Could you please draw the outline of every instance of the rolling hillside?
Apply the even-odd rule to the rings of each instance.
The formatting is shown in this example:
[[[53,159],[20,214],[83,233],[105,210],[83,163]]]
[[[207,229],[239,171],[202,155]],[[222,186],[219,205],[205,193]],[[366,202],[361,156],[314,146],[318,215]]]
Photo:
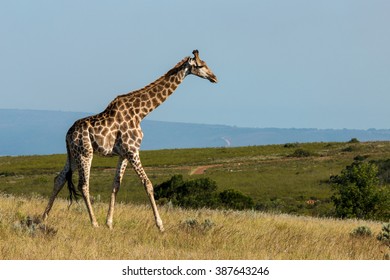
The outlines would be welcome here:
[[[73,204],[69,210],[66,198],[69,194],[64,187],[54,205],[48,221],[43,223],[39,220],[53,187],[53,179],[64,164],[66,158],[65,154],[37,156],[0,157],[0,259],[306,259],[387,259],[390,253],[388,247],[375,238],[381,230],[381,222],[357,220],[338,220],[330,217],[334,208],[329,198],[332,194],[328,180],[331,175],[338,174],[359,155],[369,160],[390,159],[390,142],[343,143],[313,143],[225,148],[159,150],[141,152],[141,157],[147,173],[155,185],[165,181],[177,173],[190,180],[205,177],[215,180],[219,190],[234,189],[252,197],[257,205],[253,210],[244,211],[200,209],[196,210],[178,208],[169,204],[159,205],[166,232],[162,235],[155,226],[151,209],[145,192],[139,181],[130,168],[125,174],[117,200],[114,218],[114,228],[111,232],[104,225],[117,158],[95,157],[91,172],[90,188],[94,208],[100,227],[96,229],[92,228],[83,202]],[[362,226],[371,228],[372,234],[368,236],[357,236],[350,233],[355,229]],[[298,149],[310,152],[308,156],[297,156]],[[77,173],[73,181],[77,182]]]
[[[262,211],[272,211],[310,216],[331,216],[334,209],[330,198],[332,194],[329,182],[330,176],[338,174],[357,157],[362,157],[368,160],[386,160],[390,158],[390,142],[346,143],[306,143],[296,144],[222,148],[182,149],[147,151],[141,151],[141,159],[147,173],[154,185],[167,181],[174,175],[181,175],[187,180],[207,177],[216,182],[219,191],[234,189],[253,198],[255,205],[255,209]],[[50,195],[53,187],[53,179],[62,168],[66,160],[66,154],[57,155],[8,157],[0,157],[0,192],[31,197],[35,195],[46,197]],[[90,184],[91,194],[96,201],[107,202],[109,199],[117,158],[95,156],[92,164]],[[145,192],[133,170],[129,166],[122,181],[121,191],[117,195],[118,202],[142,204],[149,203]],[[60,193],[60,197],[65,198],[69,195],[65,187]],[[305,151],[309,154],[303,156],[296,151]],[[73,181],[77,183],[77,171]],[[312,205],[307,201],[316,201]]]

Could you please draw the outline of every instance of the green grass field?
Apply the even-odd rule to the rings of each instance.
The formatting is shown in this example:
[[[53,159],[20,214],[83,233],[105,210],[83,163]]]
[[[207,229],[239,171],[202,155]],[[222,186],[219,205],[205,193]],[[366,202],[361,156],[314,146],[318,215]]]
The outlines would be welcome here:
[[[148,175],[154,184],[161,183],[176,174],[182,174],[186,179],[208,177],[216,181],[219,191],[227,189],[234,189],[252,197],[260,210],[315,216],[329,216],[333,210],[330,200],[331,192],[330,186],[327,182],[331,175],[336,175],[358,155],[366,156],[369,160],[390,158],[390,142],[368,142],[366,143],[315,143],[260,146],[232,148],[186,149],[149,151],[141,151],[141,159]],[[52,190],[54,177],[62,168],[66,160],[66,155],[0,157],[0,192],[17,195],[30,196],[36,195],[48,197]],[[95,156],[92,166],[90,190],[92,196],[98,201],[107,202],[110,194],[117,157],[107,158]],[[118,195],[118,202],[142,204],[148,203],[145,192],[133,170],[129,167],[123,180],[122,187]],[[298,149],[309,152],[309,156],[295,156]],[[59,195],[63,198],[68,197],[66,186]],[[316,200],[314,205],[307,204],[307,200]],[[77,182],[77,174],[73,181]],[[201,170],[200,174],[195,170]]]

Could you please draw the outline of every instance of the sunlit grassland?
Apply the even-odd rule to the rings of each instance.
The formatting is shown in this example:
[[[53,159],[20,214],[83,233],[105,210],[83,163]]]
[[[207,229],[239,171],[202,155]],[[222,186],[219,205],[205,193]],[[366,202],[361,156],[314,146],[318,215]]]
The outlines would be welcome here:
[[[30,216],[40,215],[46,204],[46,199],[33,197],[27,198],[1,195],[0,200],[0,259],[382,259],[389,249],[377,240],[375,236],[363,237],[354,237],[349,233],[358,226],[369,226],[374,233],[380,232],[381,224],[376,222],[352,220],[341,220],[293,216],[280,214],[269,214],[253,211],[221,211],[204,209],[196,210],[185,210],[177,208],[161,207],[161,216],[165,223],[166,232],[160,233],[155,226],[151,209],[148,205],[118,204],[115,215],[114,229],[110,230],[103,225],[98,228],[91,228],[84,205],[76,204],[69,209],[66,201],[61,199],[57,201],[49,219],[45,224],[50,231],[39,230],[38,225],[34,228],[28,227],[20,223]],[[94,207],[99,223],[104,223],[107,208],[107,204],[95,203]]]

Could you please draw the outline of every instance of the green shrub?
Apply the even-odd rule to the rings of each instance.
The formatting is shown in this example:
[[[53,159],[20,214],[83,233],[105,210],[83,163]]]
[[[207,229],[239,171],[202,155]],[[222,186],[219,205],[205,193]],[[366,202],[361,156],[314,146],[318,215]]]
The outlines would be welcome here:
[[[284,143],[284,148],[294,148],[298,147],[299,144],[297,143],[286,143],[285,145]]]
[[[342,149],[342,152],[352,152],[358,150],[354,147],[350,146],[347,147]]]
[[[156,200],[160,200],[161,199],[171,201],[173,205],[174,205],[186,208],[203,208],[201,207],[215,208],[218,203],[218,198],[215,192],[217,188],[216,182],[208,178],[202,178],[188,181],[184,181],[182,175],[174,175],[171,179],[156,186],[154,192]]]
[[[372,235],[371,229],[369,227],[365,226],[360,226],[351,231],[350,235],[353,237],[368,237]]]
[[[375,164],[367,162],[355,162],[343,169],[340,175],[331,176],[330,181],[333,186],[334,193],[331,198],[335,206],[336,216],[343,218],[377,219],[388,219],[390,214],[388,206],[389,202],[388,188],[384,187],[384,188],[379,187],[378,173],[378,169]]]
[[[388,223],[383,224],[382,229],[382,231],[378,234],[377,239],[382,242],[390,246],[390,222]]]
[[[354,161],[363,161],[367,159],[369,157],[365,155],[358,155],[354,157]]]
[[[238,191],[231,189],[229,189],[219,193],[219,197],[222,204],[225,208],[233,209],[238,210],[249,209],[253,207],[254,205],[253,199],[250,197],[245,195]]]
[[[360,141],[356,138],[351,138],[351,140],[347,142],[350,143],[360,143]]]
[[[309,157],[315,155],[311,152],[303,149],[297,149],[290,155],[288,156],[291,157],[299,157],[297,158],[305,157]]]
[[[176,194],[176,189],[184,184],[183,176],[181,175],[174,175],[167,181],[155,186],[154,191],[154,195],[157,200],[161,198],[173,199]]]
[[[376,164],[378,167],[378,177],[381,183],[384,184],[390,184],[390,159],[381,159],[383,160],[378,160],[372,161],[370,162]]]
[[[218,198],[215,192],[217,188],[216,182],[208,178],[202,178],[198,179],[187,181],[181,186],[177,188],[178,192],[176,198],[179,206],[187,208],[203,208],[201,207],[213,208],[217,207],[218,203]]]
[[[156,185],[154,193],[156,200],[160,203],[166,203],[170,202],[174,205],[186,208],[200,208],[204,207],[209,208],[222,208],[239,210],[252,208],[254,204],[252,198],[232,189],[226,190],[221,193],[217,192],[217,187],[216,182],[208,178],[202,178],[185,181],[181,175],[175,175],[169,180],[158,185]]]
[[[29,216],[25,216],[20,219],[20,220],[15,222],[13,226],[14,230],[21,233],[26,233],[31,236],[34,237],[38,235],[50,236],[54,236],[57,232],[57,230],[47,225],[42,223],[40,217],[35,216],[33,217]]]
[[[7,177],[16,176],[16,173],[14,172],[9,172],[5,171],[7,172],[0,172],[0,177]]]

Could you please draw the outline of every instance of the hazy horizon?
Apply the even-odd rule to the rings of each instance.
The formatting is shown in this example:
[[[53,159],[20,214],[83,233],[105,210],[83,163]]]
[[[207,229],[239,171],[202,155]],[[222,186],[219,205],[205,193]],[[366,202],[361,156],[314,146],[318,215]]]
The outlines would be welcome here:
[[[359,129],[360,128],[352,128],[348,127],[338,128],[330,128],[332,127],[327,128],[307,127],[257,127],[241,126],[225,124],[217,123],[209,123],[191,122],[187,122],[176,120],[171,121],[152,119],[147,116],[144,120],[150,121],[161,122],[165,122],[183,124],[207,125],[216,126],[223,126],[236,128],[253,129],[306,129],[329,130],[361,130],[365,131],[370,130],[390,130],[390,128],[375,128],[375,127]],[[39,109],[28,109],[6,108],[0,108],[0,110],[31,111],[54,112],[63,113],[78,114],[82,114],[86,116],[90,116],[101,112],[93,112],[71,111],[61,110]],[[78,119],[74,119],[75,122]]]
[[[144,135],[141,150],[150,150],[219,147],[234,147],[283,144],[290,143],[325,142],[349,142],[353,137],[363,142],[370,141],[390,141],[390,129],[371,129],[367,130],[347,129],[288,128],[275,128],[269,127],[265,128],[241,127],[216,124],[204,124],[146,120],[141,124]],[[41,110],[26,110],[0,109],[0,128],[2,132],[0,139],[0,155],[18,155],[51,154],[66,153],[65,136],[67,131],[76,120],[88,116],[88,113]]]

